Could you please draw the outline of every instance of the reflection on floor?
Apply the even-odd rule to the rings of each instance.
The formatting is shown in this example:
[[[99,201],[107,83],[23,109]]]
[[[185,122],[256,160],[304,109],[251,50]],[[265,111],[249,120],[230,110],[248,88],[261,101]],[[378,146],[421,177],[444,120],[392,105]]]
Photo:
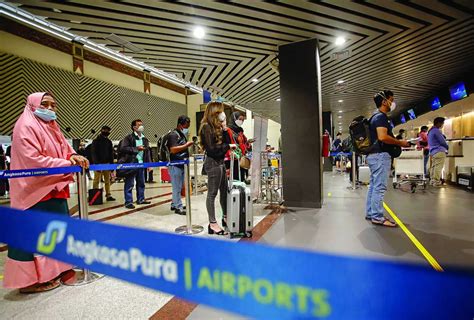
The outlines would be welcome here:
[[[326,173],[324,179],[325,202],[322,209],[296,209],[282,216],[260,239],[260,243],[289,247],[295,247],[336,254],[417,263],[432,268],[400,228],[393,229],[377,227],[364,220],[366,186],[356,190],[347,189],[349,184],[345,176]],[[390,188],[385,201],[415,236],[445,269],[454,266],[474,267],[474,210],[472,193],[452,187],[437,189],[419,190],[415,194]],[[20,295],[14,291],[0,289],[0,309],[4,318],[16,317],[20,319],[39,318],[148,318],[173,297],[136,286],[108,277],[84,287],[64,288],[39,295]],[[169,184],[147,184],[147,197],[151,197],[153,202],[151,207],[128,214],[126,209],[119,205],[123,204],[122,184],[115,184],[113,190],[118,201],[91,208],[91,219],[111,219],[106,222],[172,232],[174,228],[185,223],[185,218],[172,213],[169,209],[171,188]],[[188,319],[241,319],[240,316],[200,305],[189,315]],[[207,221],[204,199],[205,195],[193,197],[193,222],[205,226]],[[268,212],[257,206],[256,222],[260,221]],[[1,275],[6,252],[0,254],[0,271]],[[113,206],[119,207],[104,211],[99,211]],[[72,198],[71,207],[77,202]]]

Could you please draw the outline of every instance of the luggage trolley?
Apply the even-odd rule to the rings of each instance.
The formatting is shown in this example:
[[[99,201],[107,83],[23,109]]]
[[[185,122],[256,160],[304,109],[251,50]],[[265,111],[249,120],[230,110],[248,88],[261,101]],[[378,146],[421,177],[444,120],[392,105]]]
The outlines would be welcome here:
[[[423,150],[404,149],[401,154],[399,158],[395,159],[395,172],[393,176],[393,187],[396,189],[400,187],[405,184],[410,184],[410,189],[413,194],[416,190],[417,186],[422,186],[425,190],[427,185],[427,180],[424,174],[424,159]]]

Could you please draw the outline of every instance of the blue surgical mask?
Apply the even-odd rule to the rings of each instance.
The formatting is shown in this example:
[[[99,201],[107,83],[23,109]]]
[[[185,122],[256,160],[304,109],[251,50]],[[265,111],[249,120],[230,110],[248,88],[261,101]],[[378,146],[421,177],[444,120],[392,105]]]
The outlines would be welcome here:
[[[37,108],[34,112],[35,116],[36,116],[45,121],[48,122],[52,121],[57,119],[56,113],[53,111],[46,109]]]
[[[183,128],[182,131],[184,135],[188,135],[189,131],[189,128]]]

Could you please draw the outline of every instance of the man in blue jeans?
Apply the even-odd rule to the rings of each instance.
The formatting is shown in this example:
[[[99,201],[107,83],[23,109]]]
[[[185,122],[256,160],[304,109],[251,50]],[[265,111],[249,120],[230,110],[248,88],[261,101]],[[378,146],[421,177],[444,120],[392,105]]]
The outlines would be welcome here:
[[[132,122],[131,125],[133,132],[125,137],[119,144],[119,149],[121,156],[118,162],[121,163],[142,163],[151,162],[150,148],[148,139],[143,135],[144,127],[141,120],[137,119]],[[146,169],[138,169],[133,171],[125,176],[124,194],[125,202],[125,207],[128,209],[134,209],[132,192],[135,180],[136,182],[137,204],[142,205],[150,204],[150,201],[145,200],[145,173]]]
[[[189,117],[183,115],[178,118],[177,124],[177,128],[171,132],[168,138],[168,147],[170,151],[170,161],[176,161],[183,160],[189,158],[188,148],[193,146],[194,142],[187,142],[187,136],[189,131],[190,121]],[[169,166],[169,170],[172,187],[172,197],[171,210],[180,215],[185,215],[186,213],[185,208],[182,203],[181,196],[181,192],[184,181],[184,165],[175,165],[173,166]]]
[[[398,225],[384,216],[383,202],[383,198],[386,191],[391,165],[391,155],[386,151],[395,144],[404,148],[410,145],[408,141],[395,139],[392,132],[392,126],[388,118],[387,113],[393,111],[396,106],[393,93],[387,89],[378,93],[373,97],[378,110],[370,119],[370,132],[372,144],[367,160],[370,170],[370,183],[367,196],[366,214],[366,218],[376,225],[388,227],[395,227]]]

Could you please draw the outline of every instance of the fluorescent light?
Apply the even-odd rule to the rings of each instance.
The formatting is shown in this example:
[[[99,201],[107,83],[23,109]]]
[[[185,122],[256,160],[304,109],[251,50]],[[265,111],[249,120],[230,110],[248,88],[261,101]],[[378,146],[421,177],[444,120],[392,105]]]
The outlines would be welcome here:
[[[83,22],[75,20],[70,20],[71,23],[80,24]]]
[[[198,39],[200,39],[204,38],[205,34],[206,34],[204,28],[203,28],[199,26],[198,26],[194,28],[193,32],[193,36]]]
[[[346,41],[344,37],[338,37],[335,42],[335,44],[339,46],[345,43]]]
[[[340,84],[344,83],[344,80],[338,80],[337,83]]]
[[[252,79],[251,81],[255,83],[259,81],[257,78]]]
[[[342,103],[344,101],[342,100],[338,100],[339,103]]]
[[[62,13],[62,11],[56,8],[53,8],[52,10],[57,13]]]
[[[281,101],[281,99],[279,98],[277,98],[276,101]]]

